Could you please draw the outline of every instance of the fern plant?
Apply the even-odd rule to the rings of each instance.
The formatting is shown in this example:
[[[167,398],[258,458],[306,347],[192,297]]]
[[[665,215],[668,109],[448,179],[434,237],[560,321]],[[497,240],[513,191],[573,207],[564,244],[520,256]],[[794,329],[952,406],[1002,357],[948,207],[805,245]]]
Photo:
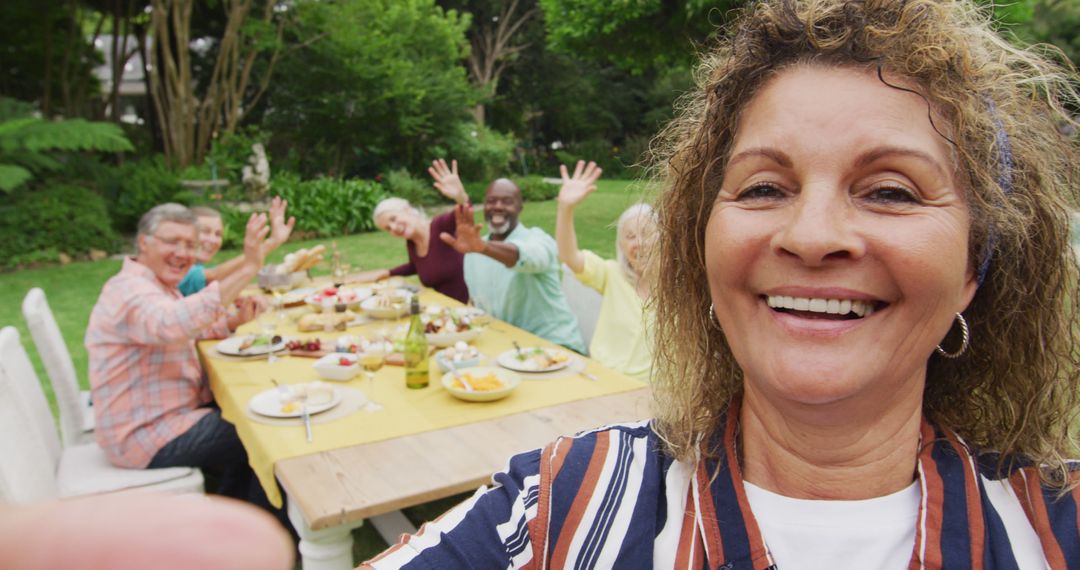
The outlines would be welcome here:
[[[50,121],[32,116],[33,108],[28,104],[8,98],[0,98],[0,191],[9,192],[31,180],[38,174],[59,169],[63,166],[56,154],[67,151],[96,151],[111,152],[130,151],[134,148],[121,129],[113,123],[87,121],[83,119],[70,119]]]

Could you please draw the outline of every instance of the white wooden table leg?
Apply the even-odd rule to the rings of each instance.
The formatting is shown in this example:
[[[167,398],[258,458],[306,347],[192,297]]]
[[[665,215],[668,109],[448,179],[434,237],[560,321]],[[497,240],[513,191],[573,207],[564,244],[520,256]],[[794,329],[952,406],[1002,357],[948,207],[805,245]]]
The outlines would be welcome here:
[[[304,570],[350,570],[354,568],[352,557],[353,540],[351,534],[352,529],[360,526],[363,521],[359,521],[346,525],[313,531],[308,525],[302,514],[291,497],[287,497],[288,516],[300,538],[299,550]]]
[[[402,534],[415,534],[417,529],[405,516],[400,510],[398,510],[371,517],[367,520],[375,529],[388,545],[394,545],[398,543]]]

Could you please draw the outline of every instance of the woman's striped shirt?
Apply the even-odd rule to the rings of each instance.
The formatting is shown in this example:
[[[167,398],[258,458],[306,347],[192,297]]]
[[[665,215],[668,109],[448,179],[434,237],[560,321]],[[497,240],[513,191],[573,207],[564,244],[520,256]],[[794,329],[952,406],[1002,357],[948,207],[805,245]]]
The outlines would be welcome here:
[[[506,469],[493,477],[494,486],[484,489],[369,562],[377,568],[666,568],[752,570],[776,568],[748,504],[738,469],[728,469],[734,462],[735,421],[729,421],[724,437],[725,461],[699,460],[696,465],[669,459],[648,422],[614,425],[559,440],[543,448],[512,457]],[[1077,489],[1059,499],[1057,491],[1042,487],[1031,467],[1016,468],[1004,477],[996,473],[997,455],[972,453],[955,434],[924,421],[918,467],[921,498],[915,544],[908,568],[961,569],[1080,568],[1080,543]]]

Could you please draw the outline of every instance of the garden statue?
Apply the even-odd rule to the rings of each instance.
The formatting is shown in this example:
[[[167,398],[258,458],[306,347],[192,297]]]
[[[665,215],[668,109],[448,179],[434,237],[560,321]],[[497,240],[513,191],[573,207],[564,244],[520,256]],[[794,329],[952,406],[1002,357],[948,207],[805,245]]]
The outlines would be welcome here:
[[[265,196],[269,190],[270,174],[270,169],[263,145],[260,143],[254,143],[252,147],[253,154],[249,157],[248,162],[242,169],[242,181],[249,197],[254,198],[259,198]]]

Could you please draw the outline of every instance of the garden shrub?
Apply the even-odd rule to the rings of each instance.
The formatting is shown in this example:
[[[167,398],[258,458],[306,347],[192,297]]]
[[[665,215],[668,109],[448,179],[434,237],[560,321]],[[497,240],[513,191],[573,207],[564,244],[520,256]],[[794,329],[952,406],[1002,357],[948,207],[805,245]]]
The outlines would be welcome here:
[[[512,137],[473,122],[462,122],[455,127],[453,136],[440,145],[433,147],[434,158],[457,159],[459,166],[459,172],[463,180],[483,181],[485,186],[492,180],[507,173],[508,165],[513,157],[515,142]]]
[[[528,176],[524,177],[517,177],[513,179],[520,189],[522,194],[523,200],[527,202],[544,201],[554,199],[558,194],[561,185],[544,182],[543,177],[537,176]]]
[[[109,201],[109,212],[112,218],[114,227],[121,232],[133,233],[141,216],[152,207],[165,202],[178,202],[189,205],[195,197],[189,192],[183,192],[176,174],[170,169],[161,156],[158,155],[147,159],[126,163],[115,170],[114,177],[103,189],[104,194]]]
[[[385,195],[382,186],[373,181],[357,179],[318,178],[294,184],[272,184],[271,193],[289,201],[288,214],[297,218],[294,232],[306,237],[326,237],[350,234],[375,229],[371,216],[375,206]]]
[[[384,175],[382,183],[389,195],[403,198],[415,205],[433,205],[446,203],[447,199],[434,187],[431,179],[425,175],[424,179],[412,176],[406,169],[399,169],[388,172]]]
[[[70,184],[58,184],[40,190],[15,192],[0,208],[0,268],[10,269],[24,265],[57,260],[61,252],[74,257],[81,257],[91,249],[114,251],[120,242],[110,223],[105,199],[90,190]]]
[[[516,176],[511,178],[518,186],[522,193],[523,200],[527,202],[534,201],[542,201],[554,199],[558,194],[561,184],[552,184],[545,182],[543,176]],[[483,203],[486,189],[490,182],[466,182],[464,184],[471,203],[479,205]]]

